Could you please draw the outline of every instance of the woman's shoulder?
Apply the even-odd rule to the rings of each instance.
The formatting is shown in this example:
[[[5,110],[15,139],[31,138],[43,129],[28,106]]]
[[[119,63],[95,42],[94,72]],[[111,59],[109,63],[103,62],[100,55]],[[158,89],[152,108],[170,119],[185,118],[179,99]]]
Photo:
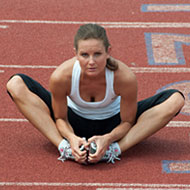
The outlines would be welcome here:
[[[119,60],[116,60],[115,58],[116,63],[117,61],[118,67],[118,68],[115,72],[115,76],[119,79],[126,78],[124,79],[128,79],[132,78],[135,79],[135,75],[131,69],[129,68],[131,67],[126,66],[128,65],[123,62]]]
[[[65,61],[55,69],[50,78],[50,80],[59,80],[57,81],[63,80],[67,78],[72,76],[72,72],[73,66],[76,61],[76,57],[74,57]]]
[[[56,92],[62,93],[64,92],[69,95],[71,86],[72,70],[73,66],[76,60],[75,56],[74,58],[69,59],[64,62],[59,66],[57,67],[50,77],[49,83],[50,89],[50,91],[55,93]],[[63,87],[64,85],[64,89]]]
[[[116,90],[120,95],[120,91],[124,89],[126,89],[126,87],[134,86],[135,85],[136,87],[137,83],[136,77],[135,75],[131,69],[124,63],[118,60],[117,61],[118,65],[118,69],[115,71],[114,78],[114,84]]]

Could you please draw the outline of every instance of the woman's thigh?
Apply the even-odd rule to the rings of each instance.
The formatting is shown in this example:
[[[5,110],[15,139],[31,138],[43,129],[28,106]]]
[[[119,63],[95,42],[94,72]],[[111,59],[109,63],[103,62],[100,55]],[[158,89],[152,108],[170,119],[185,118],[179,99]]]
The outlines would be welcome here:
[[[18,73],[18,74],[13,75],[10,79],[14,76],[20,76],[29,90],[35,94],[41,99],[43,100],[48,107],[50,111],[52,119],[54,119],[53,108],[52,110],[51,99],[51,93],[42,86],[41,84],[30,77],[24,74],[22,74]],[[10,93],[9,95],[11,96]]]
[[[137,111],[136,120],[140,117],[139,116],[147,110],[153,107],[162,103],[168,99],[171,95],[177,92],[181,94],[184,98],[184,95],[179,90],[173,89],[168,89],[170,90],[166,90],[159,93],[153,96],[138,102],[138,107]]]

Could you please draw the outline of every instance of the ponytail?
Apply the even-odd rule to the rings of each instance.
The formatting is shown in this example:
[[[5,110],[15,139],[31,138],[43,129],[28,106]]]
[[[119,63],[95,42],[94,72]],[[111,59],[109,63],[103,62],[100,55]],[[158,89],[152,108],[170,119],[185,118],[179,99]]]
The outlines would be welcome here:
[[[116,71],[118,68],[118,64],[114,58],[111,57],[107,59],[106,67],[112,71]]]

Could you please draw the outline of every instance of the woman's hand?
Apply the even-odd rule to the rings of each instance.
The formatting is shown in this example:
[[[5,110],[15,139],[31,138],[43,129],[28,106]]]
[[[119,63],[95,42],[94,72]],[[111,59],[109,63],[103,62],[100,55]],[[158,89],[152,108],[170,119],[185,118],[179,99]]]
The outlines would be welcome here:
[[[80,163],[81,164],[85,164],[87,161],[87,150],[84,148],[82,150],[82,147],[85,147],[87,146],[87,141],[84,139],[74,135],[71,139],[70,137],[70,145],[72,150],[72,154],[74,157],[76,162]]]
[[[93,154],[89,153],[88,160],[89,163],[96,163],[101,160],[101,159],[105,154],[106,151],[110,144],[109,139],[107,136],[108,135],[103,135],[105,136],[94,136],[88,140],[88,145],[89,147],[91,142],[95,142],[95,143],[97,147],[96,152]]]

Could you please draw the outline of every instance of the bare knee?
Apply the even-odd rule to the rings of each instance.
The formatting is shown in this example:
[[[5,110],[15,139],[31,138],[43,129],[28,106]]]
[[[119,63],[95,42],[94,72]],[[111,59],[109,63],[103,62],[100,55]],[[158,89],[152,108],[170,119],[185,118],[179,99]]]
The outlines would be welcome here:
[[[20,97],[23,93],[26,87],[21,77],[17,75],[14,76],[8,81],[6,86],[7,88],[7,90],[13,99],[16,99]]]
[[[179,111],[182,109],[185,104],[185,100],[184,96],[181,95],[183,94],[177,93],[176,94],[178,97],[178,101],[177,99],[178,103],[178,107]]]
[[[171,105],[173,106],[170,106],[169,110],[169,114],[170,113],[173,115],[175,115],[180,112],[180,111],[183,107],[185,103],[185,100],[183,96],[178,92],[175,93],[170,97],[171,101]]]

